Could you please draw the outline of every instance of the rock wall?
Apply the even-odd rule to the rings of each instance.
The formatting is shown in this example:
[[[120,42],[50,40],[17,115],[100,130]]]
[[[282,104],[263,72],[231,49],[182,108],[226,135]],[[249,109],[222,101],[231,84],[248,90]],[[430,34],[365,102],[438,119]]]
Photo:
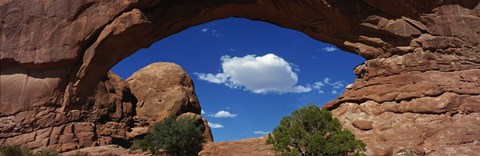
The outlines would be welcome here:
[[[96,86],[96,88],[86,103],[66,112],[60,112],[58,111],[66,108],[56,105],[41,105],[30,108],[21,108],[27,110],[11,115],[0,118],[0,143],[2,146],[11,145],[25,145],[31,148],[42,150],[46,148],[48,150],[68,151],[80,148],[102,145],[106,145],[114,143],[123,145],[128,144],[127,131],[132,125],[136,99],[130,92],[128,85],[115,74],[108,72],[100,82]]]
[[[370,154],[383,154],[420,147],[417,153],[433,154],[439,147],[453,144],[448,142],[426,140],[438,134],[440,138],[455,140],[456,136],[452,135],[453,131],[443,131],[445,125],[454,128],[459,126],[475,128],[478,124],[480,84],[479,76],[480,10],[479,0],[447,1],[427,0],[423,1],[407,0],[390,1],[372,0],[234,0],[230,1],[216,0],[192,1],[138,0],[112,1],[103,0],[63,1],[48,0],[34,3],[26,0],[0,0],[0,49],[0,122],[0,145],[17,135],[39,134],[47,129],[87,121],[88,117],[79,119],[79,114],[88,110],[89,101],[97,85],[114,64],[143,47],[191,26],[217,19],[232,17],[241,17],[269,22],[302,32],[317,40],[331,43],[342,49],[363,56],[367,61],[353,70],[358,77],[354,84],[342,96],[326,105],[348,126],[352,119],[350,115],[367,104],[380,111],[373,115],[363,111],[362,119],[372,123],[372,129],[366,132],[356,131],[357,135],[367,141]],[[382,115],[393,114],[390,119],[384,118],[396,126],[409,126],[399,123],[408,117],[414,118],[408,122],[414,130],[429,125],[419,116],[430,116],[427,118],[445,117],[447,122],[431,125],[427,133],[420,130],[410,132],[399,128],[381,128]],[[453,143],[454,152],[478,152],[478,131],[465,130],[463,134],[468,134],[472,139]],[[410,134],[424,139],[412,144],[403,142],[399,139],[388,139],[392,134]],[[379,138],[376,136],[387,136],[376,140],[370,142],[367,138]],[[48,119],[52,124],[37,124]],[[384,144],[381,150],[375,150],[379,144]]]
[[[22,111],[17,114],[0,118],[0,145],[25,145],[36,150],[55,150],[61,152],[90,147],[114,144],[126,147],[130,146],[132,140],[138,136],[145,135],[150,126],[161,121],[170,115],[187,116],[194,117],[199,120],[198,125],[204,127],[205,136],[207,141],[213,141],[210,129],[206,120],[199,115],[201,109],[193,88],[193,81],[180,66],[172,63],[156,63],[143,68],[148,70],[140,70],[128,79],[129,84],[114,73],[109,72],[97,83],[96,88],[88,98],[84,105],[70,105],[69,112],[58,112],[62,107],[52,108],[45,106],[38,106],[26,111]],[[145,108],[150,108],[150,111],[141,111]],[[155,85],[154,89],[146,87]],[[172,108],[170,109],[153,109],[155,108]],[[160,79],[164,76],[171,79]]]

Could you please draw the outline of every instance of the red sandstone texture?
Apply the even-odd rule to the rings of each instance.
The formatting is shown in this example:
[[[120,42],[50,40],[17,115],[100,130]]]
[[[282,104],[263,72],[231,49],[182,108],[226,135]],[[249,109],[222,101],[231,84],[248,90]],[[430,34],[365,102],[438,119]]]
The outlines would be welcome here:
[[[274,156],[276,153],[272,149],[273,145],[266,144],[266,137],[261,137],[257,138],[253,138],[234,141],[226,142],[214,142],[208,143],[204,145],[204,150],[197,155],[202,156]]]
[[[54,1],[2,0],[0,6],[0,145],[15,144],[25,144],[33,148],[45,148],[52,147],[65,151],[91,146],[107,144],[123,144],[129,130],[132,126],[135,99],[130,98],[126,85],[107,72],[115,63],[154,42],[192,26],[213,20],[229,17],[241,17],[269,22],[302,32],[317,40],[331,43],[344,50],[360,55],[366,59],[365,63],[355,68],[354,72],[359,77],[339,98],[326,105],[339,119],[361,139],[367,143],[367,155],[386,155],[410,151],[420,155],[474,155],[480,153],[478,131],[480,107],[480,9],[479,0],[447,1],[423,1],[401,0],[393,1],[371,0],[296,0],[286,1],[264,0],[243,0],[223,1],[219,0],[187,1],[136,0],[114,1],[99,0],[71,1]],[[372,122],[372,127],[357,129],[351,124],[358,120]]]

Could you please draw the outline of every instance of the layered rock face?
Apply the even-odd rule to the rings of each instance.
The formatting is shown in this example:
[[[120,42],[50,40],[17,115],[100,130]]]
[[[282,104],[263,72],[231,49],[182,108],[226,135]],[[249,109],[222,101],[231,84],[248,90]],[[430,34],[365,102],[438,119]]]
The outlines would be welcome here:
[[[119,144],[123,144],[127,142],[126,132],[131,126],[136,99],[130,92],[127,84],[119,77],[110,72],[97,84],[96,88],[86,104],[82,105],[77,105],[78,107],[63,113],[57,111],[66,109],[59,106],[40,105],[36,107],[29,108],[16,114],[0,118],[1,127],[0,143],[3,145],[25,145],[31,148],[65,151],[92,146],[105,145],[114,143]]]
[[[57,110],[42,106],[10,116],[0,118],[2,132],[0,137],[2,145],[25,145],[36,150],[46,150],[69,151],[81,148],[114,144],[128,147],[136,136],[144,135],[150,126],[161,121],[169,115],[189,116],[199,120],[198,125],[205,128],[205,136],[207,141],[214,141],[206,120],[200,116],[200,106],[193,89],[193,82],[180,66],[170,63],[158,63],[147,66],[128,79],[129,84],[110,71],[97,85],[95,90],[84,105],[71,105],[69,109],[74,109],[66,113],[56,112]],[[93,153],[102,153],[106,149],[98,148],[90,148]],[[127,150],[118,149],[113,151],[122,152]],[[163,75],[170,79],[160,79]],[[144,107],[151,110],[145,112]],[[87,149],[82,152],[91,150]]]
[[[370,154],[379,155],[412,149],[419,154],[435,154],[442,147],[451,147],[443,153],[479,153],[478,131],[470,131],[479,125],[480,61],[480,9],[479,0],[449,1],[423,1],[399,0],[394,2],[377,0],[298,0],[286,1],[264,0],[244,0],[224,1],[220,0],[186,1],[136,0],[122,1],[45,1],[39,2],[6,0],[0,2],[0,68],[0,135],[0,144],[10,143],[14,140],[24,140],[30,142],[54,133],[55,127],[72,125],[90,120],[89,113],[95,88],[114,64],[143,47],[191,26],[217,19],[232,17],[241,17],[274,23],[284,27],[300,31],[318,40],[331,43],[342,49],[363,56],[368,61],[354,69],[359,78],[342,96],[325,106],[330,109],[361,138],[367,142]],[[413,143],[407,142],[406,136],[422,136]],[[128,109],[124,109],[122,101],[122,116],[129,118]],[[75,134],[76,127],[90,127],[81,125],[66,129]],[[465,141],[457,133],[469,136]],[[24,134],[26,139],[12,139]],[[115,121],[121,128],[123,120]],[[108,113],[112,118],[120,113]],[[363,127],[361,132],[356,127]],[[356,126],[351,126],[354,121]]]

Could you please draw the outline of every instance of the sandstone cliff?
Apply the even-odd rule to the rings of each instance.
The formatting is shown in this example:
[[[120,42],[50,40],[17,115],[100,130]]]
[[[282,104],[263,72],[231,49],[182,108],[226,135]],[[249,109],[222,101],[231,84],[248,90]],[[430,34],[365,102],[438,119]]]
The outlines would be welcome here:
[[[68,108],[73,110],[66,113],[59,113],[57,109],[49,108],[35,107],[31,110],[24,111],[11,116],[0,118],[1,127],[0,145],[25,145],[33,149],[44,150],[69,151],[81,148],[114,144],[126,147],[130,146],[132,139],[147,132],[149,126],[159,122],[169,115],[190,116],[198,119],[199,126],[205,126],[205,136],[207,141],[214,141],[206,120],[200,116],[200,106],[193,89],[193,82],[180,66],[170,63],[157,63],[148,66],[136,73],[128,79],[130,85],[112,72],[108,72],[96,86],[94,90],[84,105],[73,105]],[[142,111],[146,107],[150,111]],[[169,77],[169,79],[160,79],[163,77]],[[58,109],[65,109],[57,105]]]

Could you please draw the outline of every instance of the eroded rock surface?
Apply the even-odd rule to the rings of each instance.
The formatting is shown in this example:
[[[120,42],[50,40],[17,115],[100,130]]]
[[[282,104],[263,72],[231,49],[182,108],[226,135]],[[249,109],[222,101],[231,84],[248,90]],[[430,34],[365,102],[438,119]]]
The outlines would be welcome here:
[[[160,62],[151,64],[141,69],[130,76],[126,81],[129,85],[133,94],[137,97],[138,101],[136,108],[136,114],[139,118],[139,120],[143,120],[147,122],[151,125],[155,124],[173,114],[178,116],[187,112],[193,112],[200,115],[201,108],[195,93],[192,79],[188,75],[179,65],[172,63]]]
[[[414,102],[396,103],[379,103],[372,101],[368,101],[360,104],[352,103],[345,103],[333,111],[333,114],[338,117],[344,126],[354,132],[357,138],[363,140],[368,146],[367,155],[395,155],[404,152],[411,152],[417,155],[477,155],[480,145],[478,138],[480,138],[480,112],[470,113],[416,113],[415,111],[399,108],[403,105],[407,105],[411,109],[423,109],[421,105],[415,107]],[[360,120],[367,121],[372,123],[372,129],[368,130],[355,127],[356,120]],[[437,98],[438,103],[444,103],[445,99]]]
[[[147,152],[137,151],[132,151],[128,149],[123,148],[116,145],[106,145],[108,146],[104,146],[90,147],[84,148],[63,153],[62,152],[62,156],[147,156],[151,155],[151,154]]]
[[[205,144],[202,151],[197,155],[202,156],[274,156],[276,153],[272,149],[272,145],[266,144],[266,137],[260,137],[258,138],[253,138],[234,141],[224,142],[213,142]]]
[[[61,105],[55,106],[50,105],[33,107],[32,110],[23,111],[13,115],[0,118],[0,144],[5,145],[25,145],[31,148],[65,151],[81,148],[102,145],[106,145],[114,143],[123,145],[127,142],[126,132],[132,125],[132,119],[136,102],[135,98],[130,92],[127,84],[119,77],[113,73],[109,72],[97,85],[95,90],[85,105],[78,105],[75,107],[61,107]],[[70,110],[63,112],[57,112],[60,110]]]
[[[205,136],[207,141],[214,141],[206,120],[199,115],[201,110],[200,105],[195,93],[192,79],[189,76],[179,65],[173,63],[163,62],[159,62],[148,65],[131,75],[126,81],[129,85],[132,92],[138,100],[136,107],[135,126],[129,134],[130,139],[138,136],[143,135],[147,132],[149,126],[153,125],[172,115],[183,116],[189,116],[198,119],[205,128]]]
[[[480,120],[476,115],[479,111],[480,82],[479,77],[480,61],[480,9],[479,0],[447,1],[422,1],[400,0],[394,2],[378,0],[298,0],[286,1],[264,0],[240,0],[228,1],[214,0],[192,1],[130,0],[120,1],[54,1],[2,0],[0,6],[0,144],[15,143],[31,144],[32,148],[48,146],[59,137],[51,135],[64,131],[66,127],[85,122],[94,124],[95,128],[104,126],[105,135],[112,133],[118,138],[123,138],[123,132],[114,127],[121,127],[131,119],[125,102],[107,102],[112,110],[95,112],[116,120],[105,122],[91,114],[96,102],[92,105],[92,96],[98,92],[96,88],[111,67],[121,59],[154,42],[197,24],[228,17],[241,17],[269,22],[291,29],[298,30],[317,40],[331,43],[342,49],[363,56],[367,61],[354,69],[359,78],[342,96],[326,105],[331,110],[342,109],[344,105],[358,105],[371,101],[379,104],[377,115],[367,115],[373,118],[379,115],[392,113],[399,118],[410,116],[421,119],[422,115],[442,116],[464,121],[470,140],[451,143],[434,142],[406,144],[400,139],[384,139],[384,147],[367,140],[369,150],[380,155],[398,151],[402,148],[418,147],[417,153],[433,154],[443,151],[452,155],[473,152],[480,153],[477,143],[480,138],[468,129]],[[363,134],[372,138],[383,135],[401,133],[402,128],[383,130],[376,129],[378,121],[363,119],[372,122],[373,128]],[[61,136],[62,148],[68,149],[88,146],[89,142],[77,141],[83,139]],[[441,122],[430,127],[448,140],[458,140],[454,132],[443,132],[442,127],[457,124]],[[410,135],[429,139],[422,130],[412,130]],[[346,118],[350,113],[336,114],[344,122],[350,122]],[[428,123],[409,123],[416,127],[429,127]],[[387,117],[386,121],[399,121]],[[104,139],[106,143],[117,141]],[[89,138],[91,134],[85,134],[85,138]]]

